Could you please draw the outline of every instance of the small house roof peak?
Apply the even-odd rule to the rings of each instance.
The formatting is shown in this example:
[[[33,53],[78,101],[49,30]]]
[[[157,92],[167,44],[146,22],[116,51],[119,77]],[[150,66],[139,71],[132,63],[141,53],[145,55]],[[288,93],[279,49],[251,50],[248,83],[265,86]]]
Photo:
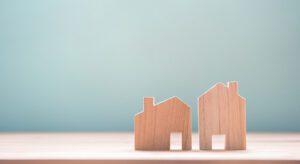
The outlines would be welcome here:
[[[189,108],[190,108],[188,104],[187,104],[178,97],[176,96],[172,96],[174,97],[171,97],[163,101],[156,104],[154,105],[159,105],[165,102],[173,100],[176,101],[180,102]]]

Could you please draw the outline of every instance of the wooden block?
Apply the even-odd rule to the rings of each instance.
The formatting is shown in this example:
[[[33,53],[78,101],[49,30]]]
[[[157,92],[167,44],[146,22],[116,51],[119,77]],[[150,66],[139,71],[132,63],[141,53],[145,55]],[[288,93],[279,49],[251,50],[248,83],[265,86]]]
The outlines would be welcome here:
[[[135,141],[135,150],[170,150],[170,136],[172,132],[182,132],[182,150],[191,150],[192,145],[191,144],[191,108],[177,97],[173,97],[155,105],[153,97],[145,97],[144,100],[144,111],[136,114],[134,121]]]
[[[226,87],[223,83],[218,83],[215,85],[202,95],[198,97],[198,107],[199,121],[198,119],[199,127],[199,132],[200,150],[212,150],[212,136],[225,134],[225,150],[246,150],[246,100],[238,94],[238,86],[237,82],[229,82]]]

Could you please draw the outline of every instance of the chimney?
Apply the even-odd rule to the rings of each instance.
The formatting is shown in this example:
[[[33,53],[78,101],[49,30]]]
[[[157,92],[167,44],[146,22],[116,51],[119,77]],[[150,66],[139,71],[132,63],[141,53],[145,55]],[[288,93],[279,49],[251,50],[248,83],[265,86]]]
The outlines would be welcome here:
[[[144,97],[144,111],[153,109],[154,105],[154,98],[152,97]]]
[[[235,93],[238,93],[238,82],[237,81],[233,81],[228,83],[229,90]]]

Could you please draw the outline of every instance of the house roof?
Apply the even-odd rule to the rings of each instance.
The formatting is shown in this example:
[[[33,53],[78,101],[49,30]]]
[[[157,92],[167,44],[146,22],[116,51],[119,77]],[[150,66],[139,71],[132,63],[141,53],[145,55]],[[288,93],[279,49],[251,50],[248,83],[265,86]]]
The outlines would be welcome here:
[[[172,97],[171,97],[163,101],[156,104],[154,104],[154,106],[158,106],[162,104],[166,103],[170,101],[176,101],[181,103],[187,107],[188,108],[190,108],[189,105],[184,102],[179,98],[175,96],[174,96]]]
[[[184,105],[186,108],[191,109],[189,105],[184,102],[179,98],[175,96],[171,97],[167,99],[156,104],[155,103],[152,105],[157,106],[163,105],[163,104],[168,102],[171,101],[176,101]],[[144,111],[140,111],[142,112],[138,112],[135,116],[136,116],[140,115],[144,113]]]
[[[207,94],[207,93],[212,91],[218,87],[222,87],[227,89],[228,91],[229,87],[229,83],[235,82],[237,81],[230,81],[232,82],[228,82],[226,86],[224,83],[220,82],[217,83],[210,88],[205,92],[198,97],[199,98]],[[239,95],[239,93],[236,94],[241,98],[245,100],[245,98]]]

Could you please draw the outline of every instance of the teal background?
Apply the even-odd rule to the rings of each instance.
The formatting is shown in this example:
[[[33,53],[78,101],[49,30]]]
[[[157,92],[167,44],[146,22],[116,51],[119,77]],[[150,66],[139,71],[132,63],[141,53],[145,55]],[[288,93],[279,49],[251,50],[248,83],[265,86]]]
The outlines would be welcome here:
[[[0,0],[0,131],[133,131],[133,115],[142,110],[143,96],[154,96],[158,102],[176,95],[191,106],[193,110],[193,129],[197,132],[197,97],[217,82],[239,81],[241,95],[247,98],[247,127],[249,131],[300,131],[300,83],[300,0],[218,0],[203,1],[197,0],[78,0]]]

